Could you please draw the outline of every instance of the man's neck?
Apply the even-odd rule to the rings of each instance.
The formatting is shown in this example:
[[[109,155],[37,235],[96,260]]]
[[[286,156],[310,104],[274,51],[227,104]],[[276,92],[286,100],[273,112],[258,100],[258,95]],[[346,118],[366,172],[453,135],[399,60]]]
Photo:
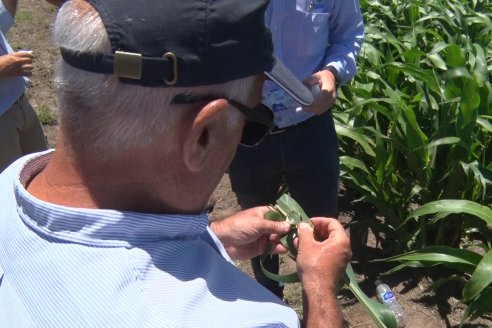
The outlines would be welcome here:
[[[59,146],[45,168],[36,176],[32,180],[27,187],[28,192],[38,199],[54,204],[71,207],[101,209],[108,209],[149,213],[198,213],[206,204],[193,204],[196,199],[186,199],[189,195],[181,192],[178,184],[171,180],[157,174],[152,174],[152,169],[138,161],[124,160],[118,161],[120,165],[101,164],[97,165],[89,160],[82,164],[83,169],[65,152],[63,148]]]

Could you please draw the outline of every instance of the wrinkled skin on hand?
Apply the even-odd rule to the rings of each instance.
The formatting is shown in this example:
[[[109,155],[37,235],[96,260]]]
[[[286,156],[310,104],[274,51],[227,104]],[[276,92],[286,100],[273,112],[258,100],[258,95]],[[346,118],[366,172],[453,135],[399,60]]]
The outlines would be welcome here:
[[[224,219],[212,222],[210,227],[222,243],[231,258],[237,260],[246,260],[261,255],[268,249],[270,253],[275,254],[287,253],[287,249],[279,243],[278,236],[287,233],[292,227],[286,222],[275,222],[264,219],[264,215],[269,209],[267,206],[251,208],[237,213]]]
[[[336,219],[328,218],[312,218],[311,221],[314,226],[314,232],[307,223],[299,223],[298,232],[298,238],[297,242],[298,246],[297,265],[299,274],[304,287],[315,286],[320,286],[320,284],[332,291],[335,292],[339,281],[346,268],[351,258],[352,254],[350,246],[350,240],[342,225]]]
[[[0,77],[7,78],[7,77],[26,76],[31,76],[33,68],[33,55],[28,52],[16,52],[0,56]]]

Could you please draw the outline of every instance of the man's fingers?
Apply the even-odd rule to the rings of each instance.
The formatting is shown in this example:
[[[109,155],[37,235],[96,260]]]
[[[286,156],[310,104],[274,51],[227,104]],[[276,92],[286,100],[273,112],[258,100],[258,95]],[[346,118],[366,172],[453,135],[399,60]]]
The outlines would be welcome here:
[[[312,218],[311,222],[314,226],[314,235],[313,230],[309,225],[304,223],[299,225],[298,232],[299,237],[302,241],[304,233],[308,238],[303,239],[309,239],[308,234],[312,235],[311,239],[316,238],[313,236],[316,236],[317,241],[322,241],[330,238],[332,241],[337,242],[343,241],[347,239],[347,235],[343,227],[338,220],[331,218]]]
[[[34,57],[32,53],[28,51],[21,51],[13,53],[16,57],[26,59],[31,59],[31,61]]]
[[[274,221],[264,220],[264,224],[262,224],[259,228],[260,233],[265,233],[281,235],[286,233],[290,231],[291,227],[291,225],[287,222],[278,222]]]

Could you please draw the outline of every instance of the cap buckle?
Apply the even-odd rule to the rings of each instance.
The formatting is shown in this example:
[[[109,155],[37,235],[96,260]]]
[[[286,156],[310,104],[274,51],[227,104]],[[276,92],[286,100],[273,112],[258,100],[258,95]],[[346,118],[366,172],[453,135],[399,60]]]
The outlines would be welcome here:
[[[168,58],[166,59],[172,60],[173,68],[173,77],[171,80],[167,79],[164,80],[164,82],[168,85],[173,85],[177,83],[178,79],[178,66],[177,57],[174,53],[170,52],[168,52],[163,55],[163,58]]]
[[[137,53],[133,53],[120,51],[116,51],[114,55],[114,67],[113,69],[115,74],[121,77],[134,79],[139,80],[141,79],[142,71],[142,55]]]

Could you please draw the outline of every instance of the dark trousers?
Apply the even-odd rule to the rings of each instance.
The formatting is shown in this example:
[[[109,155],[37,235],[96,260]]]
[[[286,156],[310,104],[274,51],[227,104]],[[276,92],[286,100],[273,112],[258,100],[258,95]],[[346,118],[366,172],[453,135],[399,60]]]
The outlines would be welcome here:
[[[278,132],[271,133],[258,145],[254,147],[239,146],[235,157],[229,168],[229,174],[233,190],[236,194],[239,204],[243,209],[261,205],[274,204],[279,195],[279,188],[284,181],[290,194],[303,208],[309,217],[318,216],[337,217],[338,207],[339,165],[338,143],[332,115],[329,111],[322,115],[313,117],[301,123]],[[259,257],[252,260],[253,270],[258,281],[277,295],[282,296],[282,287],[262,274],[259,264]],[[273,256],[265,265],[269,267],[269,271],[278,272],[278,256]]]

